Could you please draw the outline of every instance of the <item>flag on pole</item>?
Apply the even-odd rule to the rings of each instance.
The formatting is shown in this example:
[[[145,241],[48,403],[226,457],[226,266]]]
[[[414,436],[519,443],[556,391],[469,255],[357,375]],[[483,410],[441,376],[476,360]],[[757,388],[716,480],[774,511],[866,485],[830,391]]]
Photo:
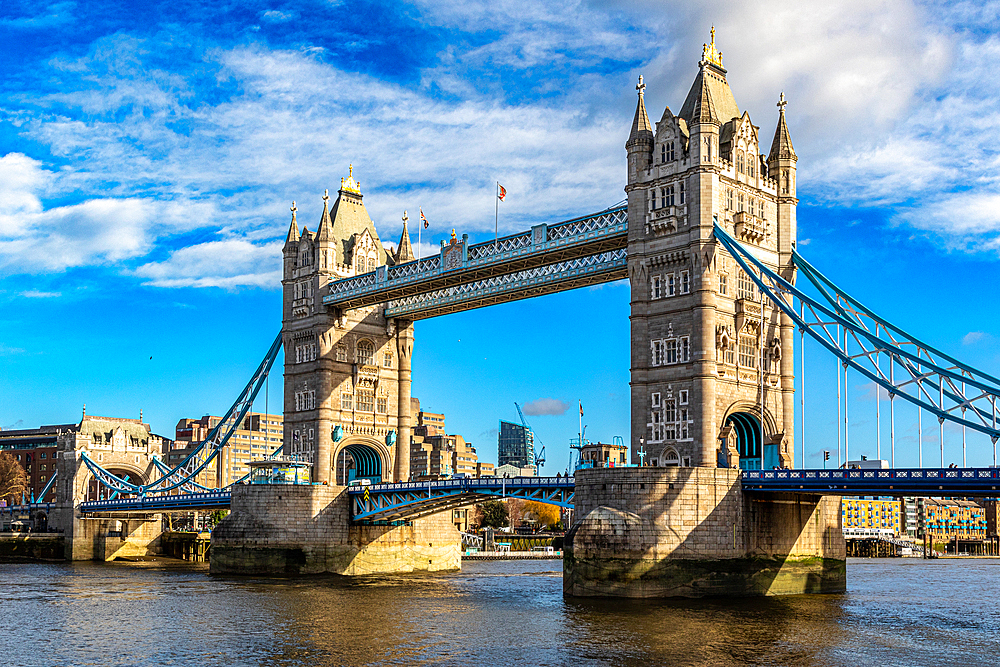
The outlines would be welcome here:
[[[429,227],[429,223],[426,217],[422,211],[422,208],[419,208],[420,216],[421,219],[423,223],[423,228],[426,229]]]
[[[498,199],[502,201],[505,199],[506,191],[504,187],[498,184]]]
[[[579,413],[581,417],[585,414],[584,413],[582,406],[582,402],[583,401],[579,402]]]

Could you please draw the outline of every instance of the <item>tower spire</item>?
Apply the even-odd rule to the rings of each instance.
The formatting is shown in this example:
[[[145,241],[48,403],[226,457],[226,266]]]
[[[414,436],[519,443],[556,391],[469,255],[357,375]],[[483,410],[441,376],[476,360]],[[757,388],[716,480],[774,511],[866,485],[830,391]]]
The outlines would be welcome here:
[[[779,109],[779,117],[777,126],[768,157],[768,162],[778,159],[786,159],[797,160],[787,126],[785,116],[785,107],[787,102],[782,91],[780,95],[777,105]]]
[[[317,241],[329,241],[331,238],[331,232],[332,224],[330,218],[328,202],[330,198],[328,188],[324,193],[323,199],[324,203],[324,207],[323,211],[317,232]]]
[[[638,99],[637,106],[628,142],[626,147],[643,140],[647,140],[651,143],[653,139],[653,134],[644,103],[644,92],[645,86],[642,75],[640,73],[636,87],[638,94]]]
[[[396,264],[411,261],[415,258],[412,248],[407,226],[408,220],[408,216],[405,210],[402,217],[403,225],[399,243],[394,258]]]
[[[293,201],[290,210],[292,214],[290,226],[286,239],[286,246],[291,243],[297,243],[299,239],[299,233],[297,225],[296,214],[297,209],[295,201]]]

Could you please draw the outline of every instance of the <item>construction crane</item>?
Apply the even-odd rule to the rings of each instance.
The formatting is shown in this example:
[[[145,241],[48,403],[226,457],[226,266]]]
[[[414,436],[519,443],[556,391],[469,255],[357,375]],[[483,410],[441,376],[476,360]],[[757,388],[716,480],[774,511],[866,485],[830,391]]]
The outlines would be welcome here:
[[[545,461],[545,446],[539,439],[538,443],[542,447],[535,456],[535,463],[539,472]],[[522,424],[526,429],[530,430],[534,433],[530,426],[527,422],[519,404],[515,401],[515,406],[518,412]]]

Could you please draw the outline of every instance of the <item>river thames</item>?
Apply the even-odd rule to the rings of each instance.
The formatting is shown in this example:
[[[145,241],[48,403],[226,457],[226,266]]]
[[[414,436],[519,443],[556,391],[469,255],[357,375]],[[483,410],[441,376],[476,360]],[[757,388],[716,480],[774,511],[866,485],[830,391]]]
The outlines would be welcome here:
[[[563,599],[560,560],[467,562],[462,573],[392,576],[358,580],[332,578],[276,579],[211,577],[206,566],[163,562],[0,565],[0,614],[6,629],[0,641],[4,665],[11,667],[69,665],[201,665],[208,666],[265,665],[777,665],[826,666],[1000,665],[1000,560],[849,560],[847,594],[736,600],[652,601]]]

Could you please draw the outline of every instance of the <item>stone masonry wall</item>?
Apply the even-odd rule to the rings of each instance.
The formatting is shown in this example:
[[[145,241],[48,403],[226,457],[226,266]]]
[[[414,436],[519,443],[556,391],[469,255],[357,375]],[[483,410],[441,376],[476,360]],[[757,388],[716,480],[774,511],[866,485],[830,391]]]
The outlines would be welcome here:
[[[564,591],[567,595],[633,597],[744,596],[843,591],[846,585],[845,552],[836,500],[792,494],[780,497],[744,495],[738,469],[661,467],[580,470],[577,474],[575,503],[580,519],[567,534],[564,555]]]
[[[445,513],[418,520],[403,526],[355,526],[350,524],[349,502],[346,487],[319,485],[242,485],[234,487],[231,513],[213,531],[211,551],[211,572],[221,574],[302,574],[329,573],[352,575],[422,571],[455,570],[461,568],[461,537]]]

